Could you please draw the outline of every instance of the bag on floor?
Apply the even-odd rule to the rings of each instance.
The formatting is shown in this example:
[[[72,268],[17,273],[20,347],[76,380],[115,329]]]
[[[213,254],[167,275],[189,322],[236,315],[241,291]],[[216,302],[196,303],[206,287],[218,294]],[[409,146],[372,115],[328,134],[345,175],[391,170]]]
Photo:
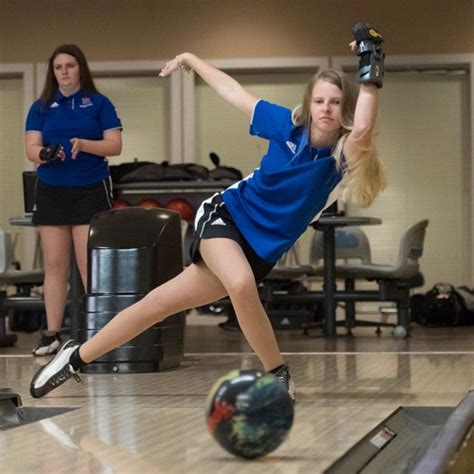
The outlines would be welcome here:
[[[455,287],[455,291],[459,299],[464,311],[463,312],[462,324],[467,325],[474,325],[474,290],[465,286]]]
[[[411,310],[412,320],[424,326],[456,326],[469,324],[470,316],[462,297],[459,294],[456,288],[452,284],[440,282],[434,285],[432,289],[424,294],[418,294],[411,297]]]

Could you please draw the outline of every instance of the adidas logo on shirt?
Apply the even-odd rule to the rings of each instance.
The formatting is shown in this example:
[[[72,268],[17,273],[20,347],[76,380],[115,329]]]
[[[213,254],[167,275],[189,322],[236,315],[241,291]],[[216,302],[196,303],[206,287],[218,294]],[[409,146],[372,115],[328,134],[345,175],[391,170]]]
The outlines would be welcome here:
[[[225,222],[221,219],[223,218],[219,218],[217,219],[210,224],[213,225],[217,225],[226,226]]]
[[[286,141],[286,144],[290,150],[291,150],[294,155],[296,152],[297,147],[296,144],[290,141]]]

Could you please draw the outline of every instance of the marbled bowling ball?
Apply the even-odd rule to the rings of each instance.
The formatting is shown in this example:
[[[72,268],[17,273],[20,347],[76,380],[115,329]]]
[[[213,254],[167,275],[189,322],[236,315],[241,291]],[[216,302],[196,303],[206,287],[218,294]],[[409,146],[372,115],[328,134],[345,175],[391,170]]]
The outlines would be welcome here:
[[[206,414],[208,429],[216,441],[227,451],[237,456],[250,459],[258,458],[266,455],[278,448],[287,436],[292,426],[294,417],[294,408],[286,388],[272,375],[262,371],[254,370],[235,370],[230,372],[215,383],[208,396]]]

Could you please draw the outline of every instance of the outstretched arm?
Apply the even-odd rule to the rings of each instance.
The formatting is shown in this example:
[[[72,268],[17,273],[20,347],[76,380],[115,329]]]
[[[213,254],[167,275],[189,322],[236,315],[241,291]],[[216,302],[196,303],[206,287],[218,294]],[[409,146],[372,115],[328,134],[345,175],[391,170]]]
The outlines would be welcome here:
[[[237,81],[225,73],[214,67],[208,64],[193,54],[185,52],[166,63],[159,75],[162,77],[168,76],[178,69],[192,70],[200,76],[209,86],[215,90],[217,94],[230,104],[246,114],[250,118],[253,110],[258,99],[241,86]]]

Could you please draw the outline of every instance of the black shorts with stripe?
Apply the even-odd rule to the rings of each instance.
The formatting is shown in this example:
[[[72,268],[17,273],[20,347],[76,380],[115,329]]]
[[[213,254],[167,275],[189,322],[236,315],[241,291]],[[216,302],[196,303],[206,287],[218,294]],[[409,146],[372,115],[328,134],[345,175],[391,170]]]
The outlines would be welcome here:
[[[203,202],[197,212],[194,229],[194,236],[191,249],[192,261],[196,263],[203,260],[198,250],[201,239],[222,238],[227,238],[233,240],[239,244],[243,251],[251,267],[257,282],[260,282],[272,269],[277,262],[267,262],[257,255],[237,227],[224,202],[220,194],[216,194],[209,199]]]
[[[32,222],[36,225],[83,225],[88,224],[93,216],[97,213],[112,209],[112,189],[110,177],[95,183],[78,187],[70,187],[56,186],[48,185],[37,178],[35,189],[35,195]]]

